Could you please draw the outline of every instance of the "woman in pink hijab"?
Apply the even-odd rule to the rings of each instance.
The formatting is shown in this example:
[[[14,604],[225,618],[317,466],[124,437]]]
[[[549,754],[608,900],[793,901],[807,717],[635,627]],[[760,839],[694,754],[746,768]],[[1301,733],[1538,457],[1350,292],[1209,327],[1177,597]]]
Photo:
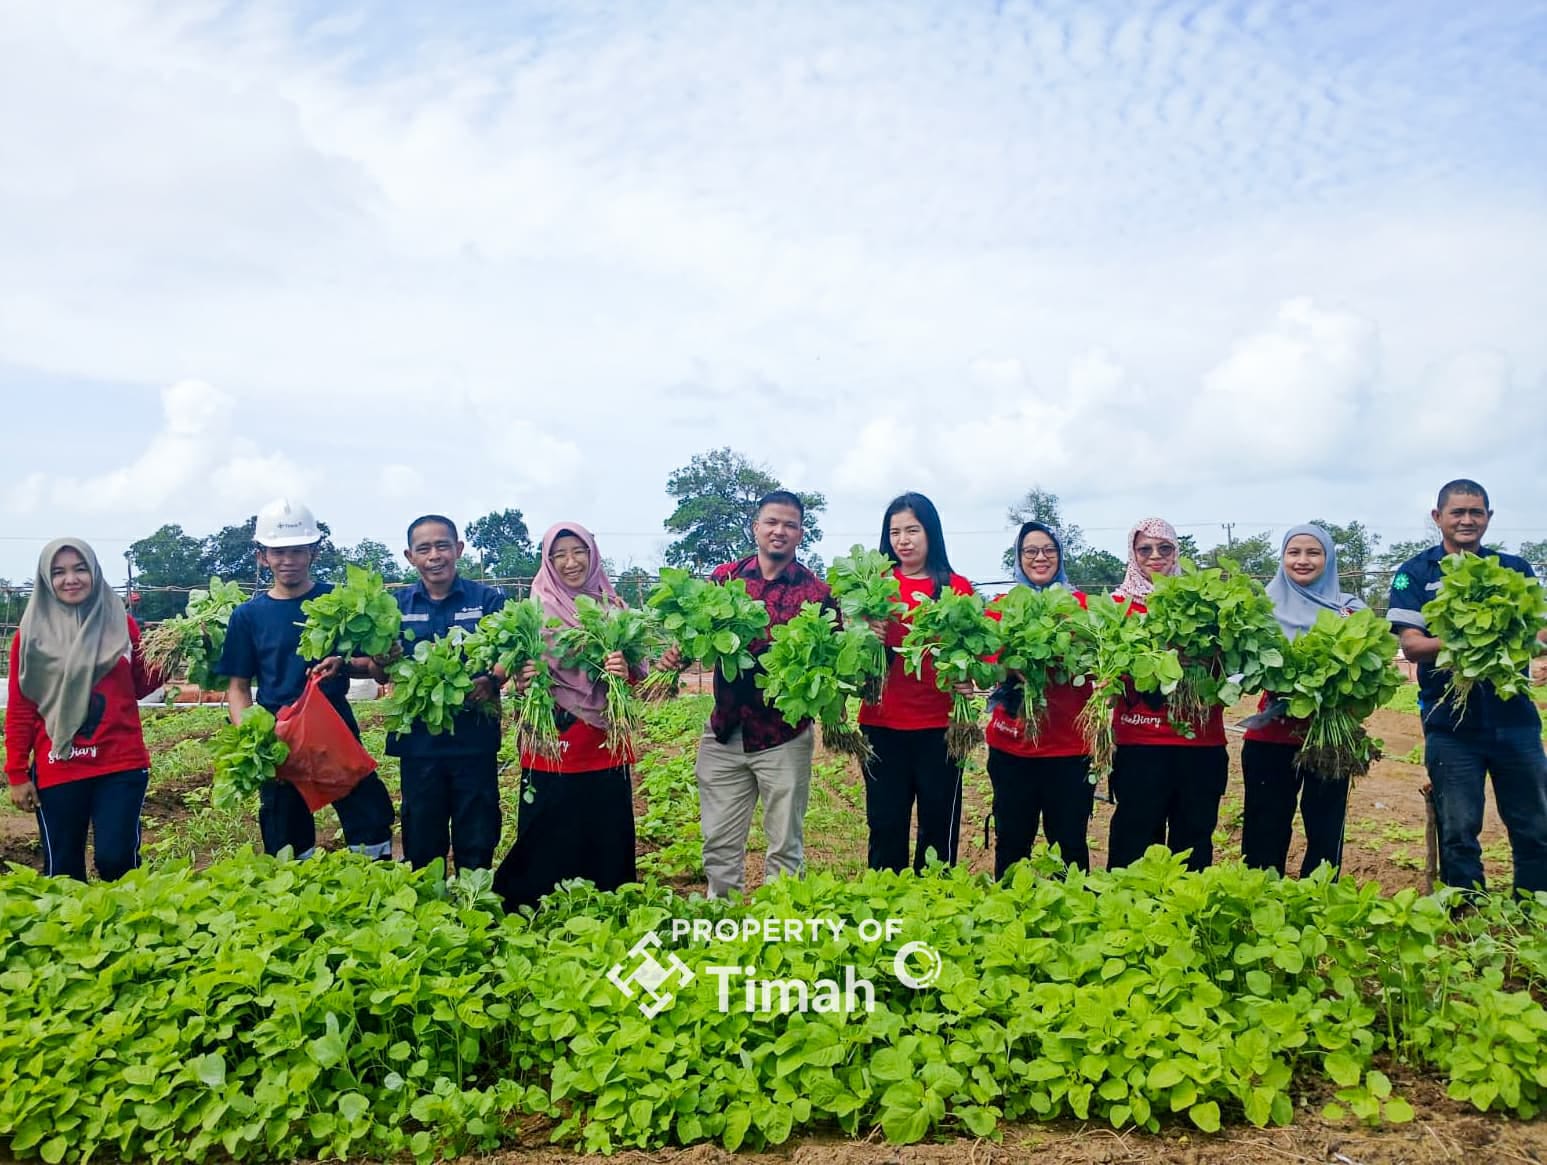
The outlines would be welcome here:
[[[494,887],[511,911],[522,905],[534,906],[563,880],[581,878],[606,891],[636,880],[631,768],[635,758],[631,752],[615,753],[607,749],[604,682],[589,676],[582,668],[561,668],[550,658],[559,742],[556,758],[526,752],[521,756],[522,796],[519,804],[516,842],[496,871]],[[546,615],[570,627],[578,624],[574,601],[582,594],[609,605],[625,605],[608,579],[594,536],[579,523],[565,522],[551,527],[542,538],[540,567],[532,586],[532,596],[541,602]],[[606,670],[615,676],[630,677],[623,654],[615,653],[606,660]],[[532,665],[513,681],[522,690],[536,674]]]
[[[1174,852],[1189,851],[1188,868],[1201,871],[1212,863],[1212,837],[1228,775],[1228,760],[1221,708],[1211,707],[1201,722],[1175,725],[1166,699],[1158,694],[1139,694],[1129,685],[1116,710],[1114,729],[1116,750],[1109,788],[1117,803],[1111,822],[1108,849],[1108,869],[1116,869],[1136,861],[1151,844],[1166,844]],[[1179,574],[1179,541],[1174,527],[1160,518],[1148,518],[1130,531],[1127,573],[1115,597],[1131,600],[1130,613],[1141,614],[1158,577]]]

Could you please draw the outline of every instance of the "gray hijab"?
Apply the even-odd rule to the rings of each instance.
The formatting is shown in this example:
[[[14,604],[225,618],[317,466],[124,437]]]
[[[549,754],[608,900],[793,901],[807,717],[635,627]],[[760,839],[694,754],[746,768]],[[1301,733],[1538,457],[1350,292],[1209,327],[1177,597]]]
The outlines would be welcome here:
[[[33,589],[19,627],[18,683],[22,693],[37,706],[52,744],[51,757],[56,761],[70,758],[74,738],[87,718],[92,689],[131,651],[127,612],[121,598],[106,585],[95,551],[83,539],[66,537],[51,541],[42,552]],[[50,574],[56,554],[65,548],[77,550],[92,570],[92,593],[82,604],[72,606],[61,601],[54,592]]]
[[[1293,526],[1285,535],[1281,544],[1279,569],[1265,589],[1275,606],[1275,617],[1289,638],[1293,639],[1308,630],[1323,611],[1332,610],[1341,613],[1364,608],[1365,604],[1358,596],[1341,591],[1335,543],[1327,531],[1313,524]],[[1303,534],[1316,538],[1325,551],[1326,565],[1322,575],[1307,587],[1289,577],[1283,566],[1283,554],[1290,540]]]

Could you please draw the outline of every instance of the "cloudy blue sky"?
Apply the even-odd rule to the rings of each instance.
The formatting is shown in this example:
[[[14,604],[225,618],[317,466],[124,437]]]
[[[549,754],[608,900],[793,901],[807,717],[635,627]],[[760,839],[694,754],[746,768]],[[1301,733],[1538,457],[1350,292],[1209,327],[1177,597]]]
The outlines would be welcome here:
[[[1015,3],[237,4],[58,0],[8,7],[0,28],[0,377],[7,437],[0,493],[0,576],[28,577],[42,540],[66,531],[92,538],[117,572],[126,543],[170,521],[198,534],[242,518],[280,491],[304,497],[344,542],[372,536],[397,546],[403,519],[428,509],[467,518],[515,504],[537,530],[558,518],[589,522],[618,564],[659,562],[668,473],[698,452],[727,443],[829,499],[827,554],[874,535],[887,498],[914,487],[938,501],[958,569],[990,578],[1007,538],[1004,506],[1034,483],[1056,491],[1096,542],[1117,550],[1129,522],[1154,512],[1191,526],[1202,544],[1319,516],[1362,519],[1390,538],[1420,537],[1436,485],[1463,473],[1491,486],[1501,542],[1547,535],[1547,3]]]

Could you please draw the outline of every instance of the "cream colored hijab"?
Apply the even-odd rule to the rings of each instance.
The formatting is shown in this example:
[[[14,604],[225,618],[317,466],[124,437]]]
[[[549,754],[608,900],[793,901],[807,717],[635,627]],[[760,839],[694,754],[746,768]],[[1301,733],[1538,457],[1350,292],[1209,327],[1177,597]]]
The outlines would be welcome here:
[[[65,760],[71,755],[73,739],[87,718],[91,691],[131,649],[127,612],[121,598],[106,585],[95,551],[84,540],[66,537],[51,541],[41,553],[36,580],[18,631],[20,641],[18,680],[21,692],[38,707],[52,745],[52,759]],[[92,594],[82,603],[73,607],[55,597],[50,574],[56,554],[65,548],[77,550],[92,570]]]

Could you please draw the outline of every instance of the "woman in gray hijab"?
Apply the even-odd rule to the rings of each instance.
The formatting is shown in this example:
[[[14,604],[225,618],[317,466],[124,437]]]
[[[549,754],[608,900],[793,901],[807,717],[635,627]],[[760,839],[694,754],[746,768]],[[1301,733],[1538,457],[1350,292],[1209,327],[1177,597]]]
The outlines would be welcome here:
[[[1323,861],[1340,870],[1349,783],[1347,778],[1334,780],[1302,768],[1298,762],[1306,724],[1283,716],[1281,703],[1264,694],[1258,715],[1248,718],[1242,752],[1245,798],[1242,847],[1243,862],[1250,867],[1285,872],[1297,800],[1308,840],[1299,875],[1305,877]],[[1275,617],[1291,640],[1308,630],[1323,612],[1332,611],[1344,616],[1367,605],[1356,595],[1340,590],[1335,543],[1325,529],[1311,524],[1292,527],[1282,540],[1280,568],[1266,589],[1275,606]]]
[[[118,595],[106,585],[96,554],[83,539],[61,537],[43,548],[31,596],[11,646],[5,726],[6,770],[13,805],[37,814],[45,874],[86,879],[85,849],[88,826],[93,831],[95,864],[100,878],[111,881],[139,865],[140,815],[148,779],[149,761],[137,701],[160,685],[160,677],[148,671],[139,648],[139,630]]]

